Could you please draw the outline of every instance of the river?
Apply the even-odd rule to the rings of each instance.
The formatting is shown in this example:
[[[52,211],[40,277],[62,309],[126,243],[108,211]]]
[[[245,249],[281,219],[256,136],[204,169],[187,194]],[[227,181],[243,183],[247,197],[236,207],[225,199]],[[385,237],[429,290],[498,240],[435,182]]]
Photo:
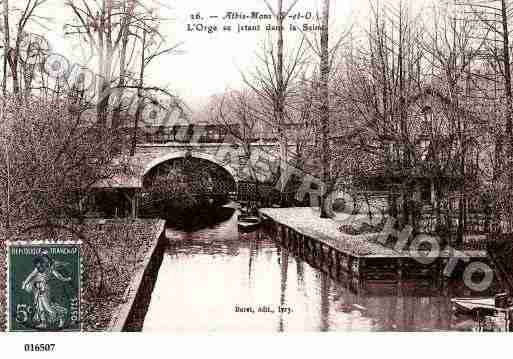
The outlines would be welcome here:
[[[206,331],[236,332],[247,331],[271,332],[292,331],[422,331],[445,330],[472,330],[475,324],[470,320],[455,320],[451,312],[450,296],[409,287],[406,295],[401,289],[385,287],[372,294],[362,294],[349,288],[344,282],[332,280],[329,276],[288,252],[262,230],[240,235],[237,226],[237,212],[229,208],[221,208],[214,213],[183,225],[170,225],[165,234],[169,241],[157,279],[142,331],[166,331],[183,332]]]

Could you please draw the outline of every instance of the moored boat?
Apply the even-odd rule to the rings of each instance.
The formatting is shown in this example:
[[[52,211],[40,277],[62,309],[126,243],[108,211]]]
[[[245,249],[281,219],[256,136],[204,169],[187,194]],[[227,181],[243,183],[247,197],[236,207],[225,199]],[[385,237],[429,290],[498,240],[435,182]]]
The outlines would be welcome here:
[[[254,230],[260,225],[261,221],[261,220],[258,216],[244,215],[239,215],[238,218],[238,226],[239,230],[244,231],[250,231]]]
[[[505,302],[502,294],[494,297],[484,298],[457,298],[451,299],[453,306],[453,310],[455,314],[461,314],[467,316],[472,316],[477,323],[477,327],[478,331],[504,331],[508,332],[512,329],[511,324],[512,318],[513,306],[510,306],[509,297]]]
[[[453,307],[453,311],[458,314],[469,315],[474,315],[478,312],[483,313],[481,314],[491,315],[495,313],[496,309],[494,305],[494,298],[493,297],[489,298],[455,298],[451,300]]]

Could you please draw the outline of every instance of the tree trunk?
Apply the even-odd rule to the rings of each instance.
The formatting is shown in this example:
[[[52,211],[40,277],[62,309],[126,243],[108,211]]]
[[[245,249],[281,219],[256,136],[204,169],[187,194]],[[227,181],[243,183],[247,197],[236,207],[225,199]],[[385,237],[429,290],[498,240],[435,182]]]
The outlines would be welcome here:
[[[99,21],[98,38],[98,46],[99,50],[98,55],[98,65],[100,77],[98,81],[98,85],[97,89],[98,93],[98,99],[96,107],[97,111],[97,120],[100,127],[106,127],[107,112],[107,108],[108,98],[106,102],[107,90],[108,86],[105,68],[106,68],[105,64],[106,60],[105,55],[105,43],[104,39],[105,27],[105,0],[103,0],[102,5],[101,17]]]
[[[11,50],[9,58],[10,62],[11,72],[13,80],[13,92],[17,97],[20,93],[20,84],[18,71],[19,67],[19,57],[22,35],[23,37],[23,28],[20,23],[17,28],[16,41],[14,50]]]
[[[322,100],[321,107],[321,115],[322,147],[321,151],[322,171],[322,178],[324,186],[322,194],[320,206],[321,210],[320,218],[328,218],[329,216],[327,205],[328,196],[331,189],[329,185],[331,180],[330,175],[330,158],[329,133],[329,123],[330,119],[329,108],[329,74],[330,70],[329,61],[329,33],[328,29],[329,23],[329,16],[330,0],[323,0],[322,17],[321,44],[320,74],[321,80],[321,96]]]
[[[107,81],[101,78],[100,83],[99,99],[98,101],[97,108],[98,124],[102,127],[106,127],[107,123],[107,114],[109,98],[110,97],[108,93],[109,87]]]
[[[509,182],[509,187],[513,186],[513,176],[510,162],[513,156],[512,120],[513,110],[513,100],[511,78],[509,43],[509,38],[507,18],[507,6],[505,0],[501,0],[501,10],[503,33],[503,51],[504,73],[505,82],[506,102],[506,134],[508,141],[508,169],[507,167]]]
[[[115,128],[119,127],[121,119],[121,114],[123,94],[123,89],[125,85],[126,67],[126,54],[127,50],[129,29],[128,29],[131,16],[131,4],[130,4],[126,14],[124,24],[121,26],[124,28],[119,31],[123,31],[122,39],[122,43],[120,55],[119,72],[120,70],[119,78],[116,105],[113,111],[112,123],[112,127]]]
[[[11,217],[11,210],[10,206],[11,198],[11,185],[10,162],[10,157],[9,153],[10,149],[7,142],[5,144],[5,150],[6,172],[6,191],[5,214],[5,227],[7,231],[10,229]]]
[[[278,0],[278,7],[276,16],[277,18],[278,33],[277,48],[277,87],[276,110],[276,119],[278,123],[278,134],[280,158],[280,189],[282,206],[284,203],[284,193],[288,179],[287,156],[287,141],[284,120],[284,95],[285,97],[283,66],[283,49],[284,45],[283,34],[283,0]]]
[[[112,69],[112,62],[114,54],[113,44],[112,39],[112,31],[113,27],[112,22],[112,0],[107,0],[106,9],[106,24],[105,28],[106,32],[106,52],[105,63],[104,76],[105,80],[104,85],[104,92],[101,103],[102,115],[104,116],[103,121],[106,126],[107,122],[107,118],[108,106],[110,98],[111,87]]]
[[[141,56],[141,61],[139,79],[139,86],[137,90],[137,106],[136,110],[132,141],[130,152],[130,156],[134,156],[136,151],[137,141],[138,128],[142,111],[143,102],[141,95],[143,85],[145,66],[145,55],[146,37],[146,33],[143,29],[142,45]]]
[[[500,179],[501,174],[502,170],[503,160],[503,135],[502,131],[501,126],[496,126],[495,142],[494,157],[494,162],[493,183],[496,185]],[[498,121],[496,116],[495,120]]]
[[[8,60],[10,45],[10,41],[9,18],[9,0],[3,0],[4,22],[4,26],[5,30],[4,37],[4,53],[3,84],[2,82],[3,90],[3,95],[5,96],[7,92],[7,72]]]

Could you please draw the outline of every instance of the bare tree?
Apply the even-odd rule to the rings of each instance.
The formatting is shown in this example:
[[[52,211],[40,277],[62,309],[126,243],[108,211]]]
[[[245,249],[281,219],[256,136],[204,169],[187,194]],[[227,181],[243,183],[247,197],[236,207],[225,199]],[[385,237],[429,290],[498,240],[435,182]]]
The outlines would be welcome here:
[[[21,55],[22,51],[22,47],[28,35],[26,29],[29,23],[37,18],[37,10],[48,0],[29,0],[24,3],[21,9],[10,9],[8,0],[3,2],[4,22],[4,68],[3,91],[4,95],[7,91],[8,67],[10,70],[10,75],[12,79],[12,85],[14,95],[20,95],[22,85],[20,76],[23,72],[19,62],[23,62]],[[22,16],[16,17],[16,24],[14,28],[10,30],[10,26],[13,24],[11,15],[15,10],[19,10]],[[11,40],[14,40],[14,44],[11,44]],[[24,49],[30,51],[31,49]]]
[[[67,98],[60,98],[50,101],[44,98],[32,98],[29,104],[12,98],[2,98],[3,114],[1,142],[4,154],[0,162],[0,177],[2,201],[2,222],[4,226],[11,223],[10,230],[15,232],[32,225],[52,223],[61,219],[81,218],[88,209],[82,203],[97,182],[111,178],[126,165],[122,160],[117,167],[111,164],[115,154],[113,144],[119,140],[108,131],[99,129],[84,118],[79,107],[72,106]]]
[[[271,162],[276,155],[266,152],[259,145],[271,136],[273,128],[262,120],[258,111],[258,101],[253,92],[247,89],[235,91],[227,90],[224,94],[218,97],[214,97],[209,109],[211,122],[220,128],[222,133],[220,135],[227,139],[236,143],[241,147],[243,153],[242,160],[248,176],[249,181],[255,185],[257,192],[260,184],[265,182],[268,184],[272,182],[274,178],[278,177],[278,173],[273,173],[269,176],[269,171],[273,172],[274,167]],[[265,160],[266,168],[261,168]]]
[[[323,0],[321,12],[321,23],[320,40],[318,44],[310,39],[306,33],[304,35],[311,49],[319,59],[319,73],[320,105],[317,112],[320,119],[319,129],[321,141],[321,148],[320,153],[321,163],[322,181],[325,187],[322,194],[320,206],[321,210],[320,214],[321,218],[327,218],[331,216],[328,206],[328,198],[334,187],[337,181],[337,175],[334,170],[336,166],[331,157],[337,150],[333,148],[330,134],[334,127],[331,124],[331,116],[334,111],[330,103],[332,98],[331,83],[334,67],[335,59],[340,51],[340,46],[350,33],[351,28],[339,36],[334,46],[330,48],[330,20],[329,16],[330,12],[330,0]]]
[[[329,22],[330,0],[324,0],[322,10],[321,50],[320,72],[321,84],[321,95],[322,101],[321,110],[321,114],[322,156],[322,180],[326,185],[330,179],[330,153],[329,138],[330,116],[330,102],[329,83],[330,67],[329,44]],[[328,218],[329,214],[327,210],[326,202],[328,195],[327,189],[324,189],[320,205],[321,209],[320,218]]]
[[[430,170],[437,175],[433,185],[436,195],[436,211],[437,222],[440,226],[441,198],[449,195],[442,186],[441,179],[451,175],[459,179],[459,193],[457,242],[462,243],[467,215],[467,195],[470,185],[477,181],[467,180],[468,176],[476,173],[469,170],[472,160],[468,155],[474,141],[478,141],[480,135],[479,131],[475,131],[477,123],[474,105],[481,94],[479,88],[472,78],[472,72],[476,67],[485,42],[476,40],[480,29],[475,22],[468,20],[461,16],[457,19],[454,7],[446,6],[433,7],[434,22],[432,31],[427,31],[424,46],[426,52],[425,61],[429,62],[429,77],[424,85],[425,92],[436,98],[440,104],[436,106],[425,104],[423,115],[429,117],[429,144],[427,149],[430,153],[429,160]],[[440,117],[444,117],[447,121],[455,126],[440,125]]]
[[[97,58],[97,63],[99,78],[97,85],[97,107],[98,123],[102,126],[107,126],[108,106],[112,91],[113,82],[119,77],[120,84],[124,85],[126,81],[126,72],[133,58],[130,56],[127,60],[127,51],[130,41],[132,49],[140,39],[133,35],[140,27],[151,27],[158,19],[154,13],[137,0],[126,0],[115,2],[111,0],[89,1],[67,0],[66,3],[74,13],[74,22],[66,24],[66,35],[73,35],[89,44]],[[116,106],[114,125],[118,126],[119,116],[119,106]],[[119,74],[116,70],[116,61],[119,61]],[[117,99],[121,102],[121,94]]]
[[[513,175],[511,159],[513,154],[513,98],[511,66],[511,40],[509,27],[511,19],[512,4],[505,0],[476,1],[468,0],[458,3],[468,19],[478,22],[481,26],[481,33],[477,35],[481,41],[485,41],[485,48],[483,52],[485,74],[481,75],[481,81],[490,84],[487,95],[493,104],[492,113],[496,114],[491,125],[491,133],[495,139],[494,148],[494,165],[493,184],[496,201],[496,216],[500,224],[501,220],[501,212],[512,213],[511,198],[513,182]]]
[[[135,114],[134,125],[130,150],[130,156],[135,155],[137,141],[138,129],[145,104],[145,100],[149,99],[151,103],[156,105],[167,111],[174,109],[178,109],[183,116],[185,113],[184,108],[180,100],[166,89],[157,87],[145,87],[144,83],[145,73],[152,61],[163,55],[170,54],[178,50],[182,43],[179,43],[167,48],[162,48],[162,43],[155,44],[154,37],[159,37],[160,35],[154,27],[141,26],[140,32],[142,33],[141,38],[141,48],[139,68],[139,75],[136,86],[124,86],[122,90],[135,87],[137,91],[137,105]],[[144,94],[144,92],[157,92],[170,98],[170,104],[169,108],[164,108],[157,99],[149,94]]]
[[[261,101],[271,105],[272,111],[271,113],[278,138],[280,157],[280,169],[281,173],[279,186],[282,192],[285,188],[288,176],[287,169],[288,145],[286,131],[286,100],[289,94],[291,88],[292,82],[300,71],[303,64],[305,54],[303,44],[301,43],[293,56],[292,60],[287,64],[285,59],[284,50],[284,20],[299,0],[293,0],[285,10],[283,0],[276,0],[276,7],[273,7],[268,0],[264,0],[269,10],[273,15],[276,21],[277,31],[276,46],[270,45],[268,49],[265,45],[261,56],[262,64],[262,68],[256,70],[256,72],[250,76],[243,75],[245,81],[248,86],[253,89]]]
[[[119,75],[118,88],[122,89],[127,81],[127,70],[129,59],[127,59],[127,54],[130,37],[130,27],[129,25],[134,15],[135,1],[131,0],[122,4],[123,8],[123,12],[127,15],[122,19],[123,23],[121,26],[121,46],[119,58]],[[120,124],[120,120],[122,108],[122,91],[118,91],[116,102],[113,112],[112,123],[112,128],[117,128]]]
[[[9,19],[9,0],[3,0],[3,9],[4,31],[4,53],[3,76],[3,80],[2,84],[3,90],[3,94],[5,97],[7,90],[7,72],[8,60],[10,45],[10,31],[9,26],[10,28]]]
[[[411,218],[412,187],[408,178],[412,168],[415,142],[412,130],[417,124],[413,115],[409,113],[408,100],[421,92],[424,79],[423,63],[424,51],[421,47],[422,32],[417,21],[401,3],[397,9],[372,8],[372,18],[366,37],[367,43],[352,45],[350,53],[338,72],[338,77],[334,94],[336,105],[344,109],[345,128],[341,132],[338,141],[340,146],[351,146],[354,152],[361,153],[362,161],[351,168],[360,171],[352,174],[353,178],[367,182],[372,178],[380,184],[390,183],[390,178],[395,176],[404,178],[402,189],[403,218]],[[391,191],[388,199],[392,206],[396,202]]]

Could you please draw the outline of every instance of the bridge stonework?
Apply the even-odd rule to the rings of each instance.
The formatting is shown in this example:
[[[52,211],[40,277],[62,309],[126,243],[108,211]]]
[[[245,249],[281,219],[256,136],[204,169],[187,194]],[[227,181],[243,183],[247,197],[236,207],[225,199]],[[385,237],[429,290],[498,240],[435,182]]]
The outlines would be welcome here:
[[[242,163],[244,163],[243,152],[238,146],[227,144],[190,144],[186,145],[180,144],[167,144],[163,145],[155,144],[149,144],[147,145],[141,145],[137,148],[137,152],[136,156],[142,160],[142,174],[144,175],[152,169],[160,164],[173,159],[189,156],[206,160],[216,164],[225,169],[234,179],[237,183],[245,178]]]
[[[250,181],[253,173],[261,182],[270,179],[272,175],[271,166],[276,166],[278,159],[278,151],[276,143],[252,145],[251,156],[249,160],[241,146],[228,143],[171,143],[159,144],[151,143],[149,144],[138,144],[135,155],[128,160],[132,173],[118,174],[98,185],[97,187],[110,188],[120,188],[142,189],[145,175],[153,168],[167,161],[188,156],[201,159],[207,160],[225,169],[234,179],[236,183],[243,181]]]
[[[154,168],[171,160],[190,157],[209,161],[219,166],[228,172],[233,178],[238,189],[240,183],[245,181],[254,182],[255,175],[261,183],[271,179],[276,173],[276,169],[279,163],[279,149],[276,142],[266,143],[261,142],[251,145],[251,157],[248,159],[242,146],[229,143],[187,143],[169,142],[167,143],[147,143],[138,145],[134,156],[127,158],[120,158],[113,161],[119,165],[128,163],[129,171],[123,170],[98,183],[94,187],[99,190],[116,191],[121,191],[130,203],[130,216],[137,217],[141,193],[144,193],[144,178]],[[322,182],[314,176],[301,172],[303,179],[301,186],[301,192],[312,192],[317,196],[322,189]],[[295,169],[286,162],[287,169],[285,172],[287,177],[295,173]],[[289,161],[294,153],[294,145],[289,144]],[[318,184],[315,188],[310,185],[313,183]]]

